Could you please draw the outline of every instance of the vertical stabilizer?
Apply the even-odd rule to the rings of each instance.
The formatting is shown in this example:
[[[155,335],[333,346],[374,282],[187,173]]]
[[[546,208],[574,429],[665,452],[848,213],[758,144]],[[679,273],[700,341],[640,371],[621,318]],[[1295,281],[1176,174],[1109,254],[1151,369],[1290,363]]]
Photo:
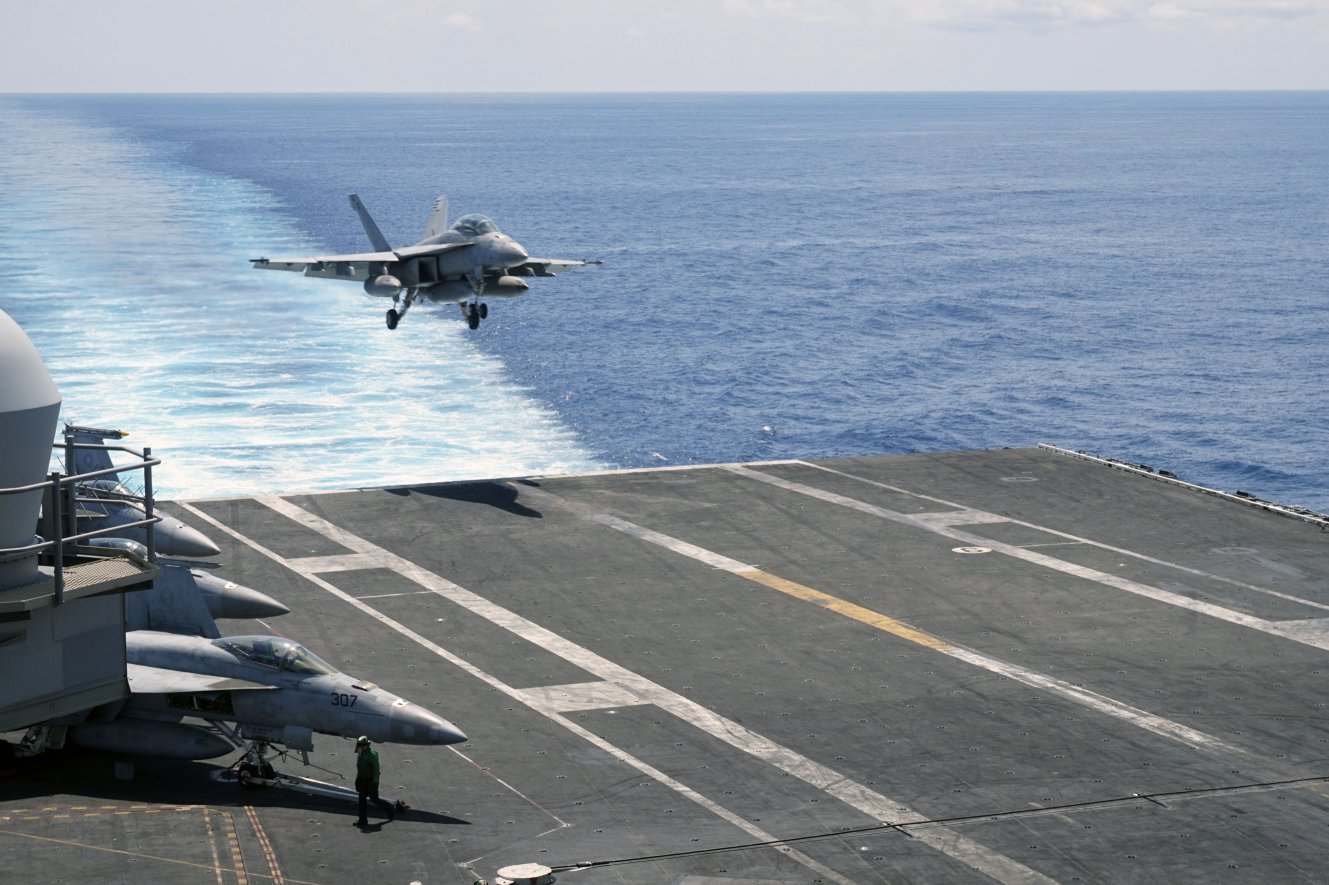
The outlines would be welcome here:
[[[358,214],[365,231],[375,250],[382,252],[394,251],[379,229],[357,194],[350,194],[349,199],[351,204]]]
[[[427,221],[423,239],[425,240],[443,233],[447,230],[448,200],[447,195],[440,195],[436,200],[432,211]]]
[[[71,474],[90,473],[115,466],[108,451],[104,449],[96,449],[76,448],[74,452],[72,464],[66,464],[66,471]],[[101,445],[108,440],[120,440],[128,435],[123,431],[82,426],[66,422],[65,433],[72,436],[74,443],[81,444]],[[117,474],[108,479],[119,479]]]

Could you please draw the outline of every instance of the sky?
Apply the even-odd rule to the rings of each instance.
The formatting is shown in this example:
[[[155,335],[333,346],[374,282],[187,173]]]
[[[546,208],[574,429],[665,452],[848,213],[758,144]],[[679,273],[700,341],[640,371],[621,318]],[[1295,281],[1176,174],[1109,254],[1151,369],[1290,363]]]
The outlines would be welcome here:
[[[1329,89],[1329,0],[638,0],[115,0],[0,0],[0,92],[532,92]]]

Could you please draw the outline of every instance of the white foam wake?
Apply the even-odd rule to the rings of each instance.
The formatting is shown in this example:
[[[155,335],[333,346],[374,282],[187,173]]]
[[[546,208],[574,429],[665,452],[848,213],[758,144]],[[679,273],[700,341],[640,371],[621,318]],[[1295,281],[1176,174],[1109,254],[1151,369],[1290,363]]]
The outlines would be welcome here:
[[[419,311],[390,334],[382,325],[383,302],[370,299],[355,285],[250,269],[249,256],[326,252],[300,237],[267,193],[250,183],[201,175],[112,130],[28,108],[13,99],[0,107],[0,303],[34,340],[64,398],[62,419],[129,430],[134,446],[150,445],[165,461],[155,477],[160,496],[177,498],[283,492],[596,469],[598,465],[554,413],[509,380],[502,364],[467,341],[463,324]]]

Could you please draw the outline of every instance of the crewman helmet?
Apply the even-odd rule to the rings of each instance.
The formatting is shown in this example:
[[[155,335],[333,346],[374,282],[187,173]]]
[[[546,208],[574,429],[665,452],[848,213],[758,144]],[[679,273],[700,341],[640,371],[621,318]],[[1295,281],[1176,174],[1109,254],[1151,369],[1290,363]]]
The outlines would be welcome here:
[[[356,747],[367,746],[371,745],[370,739],[366,736],[361,735],[356,742]]]

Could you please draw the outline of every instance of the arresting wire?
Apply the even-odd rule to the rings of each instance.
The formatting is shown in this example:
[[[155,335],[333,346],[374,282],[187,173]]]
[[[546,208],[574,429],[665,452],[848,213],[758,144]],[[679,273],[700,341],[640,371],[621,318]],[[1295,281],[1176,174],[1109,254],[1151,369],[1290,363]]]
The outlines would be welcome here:
[[[635,857],[588,861],[549,867],[554,872],[570,872],[594,868],[667,860],[798,844],[820,840],[898,831],[908,836],[910,829],[916,828],[1002,820],[1020,817],[1055,814],[1145,802],[1162,805],[1169,799],[1187,799],[1210,795],[1223,795],[1329,783],[1329,775],[1274,781],[1249,783],[1229,786],[1197,788],[1153,793],[1138,793],[1104,799],[967,815],[896,822],[886,822],[862,827],[756,842],[719,846]]]

